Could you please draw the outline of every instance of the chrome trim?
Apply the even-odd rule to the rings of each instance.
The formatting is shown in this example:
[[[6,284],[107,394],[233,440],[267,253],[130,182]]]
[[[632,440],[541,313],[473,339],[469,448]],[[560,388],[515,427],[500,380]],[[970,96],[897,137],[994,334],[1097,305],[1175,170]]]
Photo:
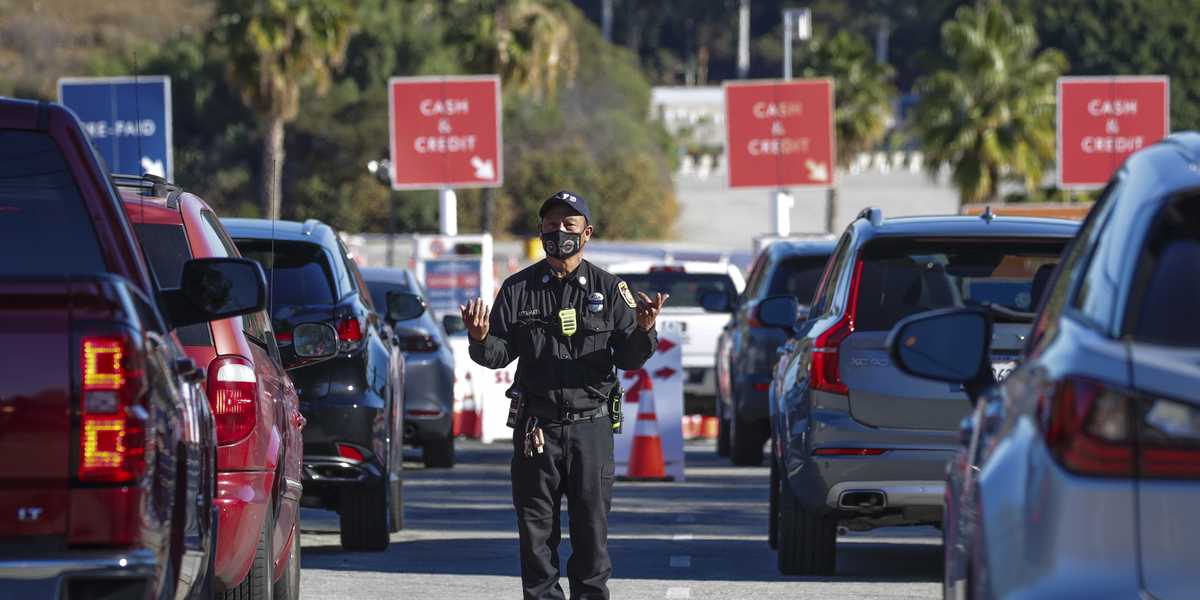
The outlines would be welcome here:
[[[285,496],[298,499],[303,495],[303,486],[301,482],[291,478],[285,477],[284,479],[286,487],[284,494]]]
[[[856,491],[878,491],[884,493],[887,508],[900,508],[916,506],[930,506],[943,507],[945,483],[941,481],[872,481],[854,482],[839,482],[831,487],[827,495],[827,505],[832,508],[840,508],[839,503],[841,497],[845,492]]]
[[[104,571],[113,574],[152,574],[157,565],[156,556],[150,549],[140,549],[128,553],[105,555],[74,554],[53,557],[0,560],[0,580],[27,580],[48,579],[71,573],[82,572]]]

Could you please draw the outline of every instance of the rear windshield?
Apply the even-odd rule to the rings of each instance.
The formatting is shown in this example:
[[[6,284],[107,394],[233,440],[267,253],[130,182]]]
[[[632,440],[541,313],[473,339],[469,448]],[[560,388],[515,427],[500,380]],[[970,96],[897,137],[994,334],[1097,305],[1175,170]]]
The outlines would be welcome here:
[[[165,289],[180,288],[184,263],[193,258],[183,226],[178,224],[157,224],[139,223],[134,226],[151,267],[161,287]],[[208,346],[212,344],[210,331],[207,322],[178,328],[177,333],[182,344],[186,346]]]
[[[1039,298],[1067,240],[1008,241],[1000,240],[944,241],[880,240],[866,246],[863,253],[863,264],[855,322],[855,330],[876,331],[889,330],[900,320],[911,315],[938,308],[973,306],[989,303],[1022,312],[1035,312]]]
[[[407,285],[401,283],[389,282],[367,281],[366,284],[373,302],[375,308],[377,312],[382,312],[386,311],[387,304],[386,297],[389,292],[411,293]]]
[[[682,272],[671,272],[664,271],[632,274],[621,274],[620,276],[634,292],[643,292],[652,297],[659,292],[671,295],[667,307],[699,307],[701,298],[705,293],[718,292],[726,294],[732,298],[738,292],[728,274],[697,274]]]
[[[782,261],[772,274],[767,296],[787,294],[793,296],[801,303],[808,304],[812,301],[827,261],[828,256],[806,256],[786,258]]]
[[[271,284],[272,302],[276,307],[281,306],[332,304],[336,301],[334,291],[332,271],[326,254],[320,245],[304,242],[275,241],[274,246],[275,261],[272,261],[272,243],[268,240],[242,240],[235,241],[243,257],[258,261],[266,272]]]
[[[16,276],[50,274],[95,274],[107,271],[93,226],[71,172],[56,143],[48,134],[28,131],[0,130],[0,255],[9,259],[0,261],[0,275]]]

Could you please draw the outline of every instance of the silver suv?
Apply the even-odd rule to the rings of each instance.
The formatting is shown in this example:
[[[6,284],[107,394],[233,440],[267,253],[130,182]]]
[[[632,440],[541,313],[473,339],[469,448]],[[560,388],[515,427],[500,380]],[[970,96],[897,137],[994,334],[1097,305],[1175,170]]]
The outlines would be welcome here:
[[[958,445],[959,422],[972,408],[959,387],[904,374],[891,363],[886,345],[887,334],[902,318],[933,309],[978,306],[997,316],[991,361],[998,374],[1009,369],[1028,332],[1030,317],[1065,245],[1078,230],[1075,222],[1044,219],[960,216],[883,219],[878,209],[867,209],[845,230],[825,271],[806,320],[797,324],[798,304],[792,296],[767,299],[758,306],[759,321],[794,331],[775,372],[770,399],[772,439],[771,542],[778,548],[779,570],[786,575],[833,573],[838,525],[860,531],[882,526],[941,525],[946,466]]]

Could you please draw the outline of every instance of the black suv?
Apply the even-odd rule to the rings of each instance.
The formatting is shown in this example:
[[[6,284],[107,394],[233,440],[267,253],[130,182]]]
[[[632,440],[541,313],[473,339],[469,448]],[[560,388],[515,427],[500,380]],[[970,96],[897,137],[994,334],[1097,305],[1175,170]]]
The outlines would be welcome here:
[[[307,422],[303,430],[304,449],[303,506],[337,510],[341,518],[343,546],[378,549],[387,547],[388,533],[399,530],[402,523],[401,481],[403,414],[403,355],[394,345],[391,332],[375,310],[370,293],[347,249],[330,226],[315,220],[299,222],[252,219],[222,219],[243,256],[259,261],[268,274],[272,322],[281,352],[286,361],[293,350],[292,329],[299,323],[320,322],[331,324],[338,333],[338,355],[326,362],[289,370],[299,396],[300,410]],[[388,311],[409,312],[399,317],[412,318],[424,310],[418,297],[397,298]],[[404,299],[416,302],[404,309]],[[367,536],[373,543],[361,543]]]
[[[822,273],[834,248],[833,240],[792,241],[782,240],[771,244],[758,255],[751,269],[746,288],[733,310],[733,316],[718,340],[716,362],[717,399],[716,414],[719,418],[718,455],[731,457],[735,465],[759,465],[763,459],[763,445],[769,437],[768,393],[778,348],[788,340],[785,332],[758,322],[755,308],[764,298],[782,294],[790,295],[806,305],[813,296]],[[719,311],[722,307],[705,301],[705,309]]]

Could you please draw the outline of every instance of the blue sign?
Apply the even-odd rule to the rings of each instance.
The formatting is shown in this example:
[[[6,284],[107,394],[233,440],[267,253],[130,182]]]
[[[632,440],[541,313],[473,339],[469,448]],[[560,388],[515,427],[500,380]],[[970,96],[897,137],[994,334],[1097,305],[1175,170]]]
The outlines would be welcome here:
[[[446,258],[426,260],[424,273],[428,304],[435,313],[456,312],[459,306],[481,296],[480,288],[481,260],[477,258]]]
[[[132,77],[78,78],[63,78],[58,81],[60,103],[74,111],[111,172],[132,175],[147,173],[173,180],[172,131],[172,118],[170,80],[167,76],[140,76]]]

